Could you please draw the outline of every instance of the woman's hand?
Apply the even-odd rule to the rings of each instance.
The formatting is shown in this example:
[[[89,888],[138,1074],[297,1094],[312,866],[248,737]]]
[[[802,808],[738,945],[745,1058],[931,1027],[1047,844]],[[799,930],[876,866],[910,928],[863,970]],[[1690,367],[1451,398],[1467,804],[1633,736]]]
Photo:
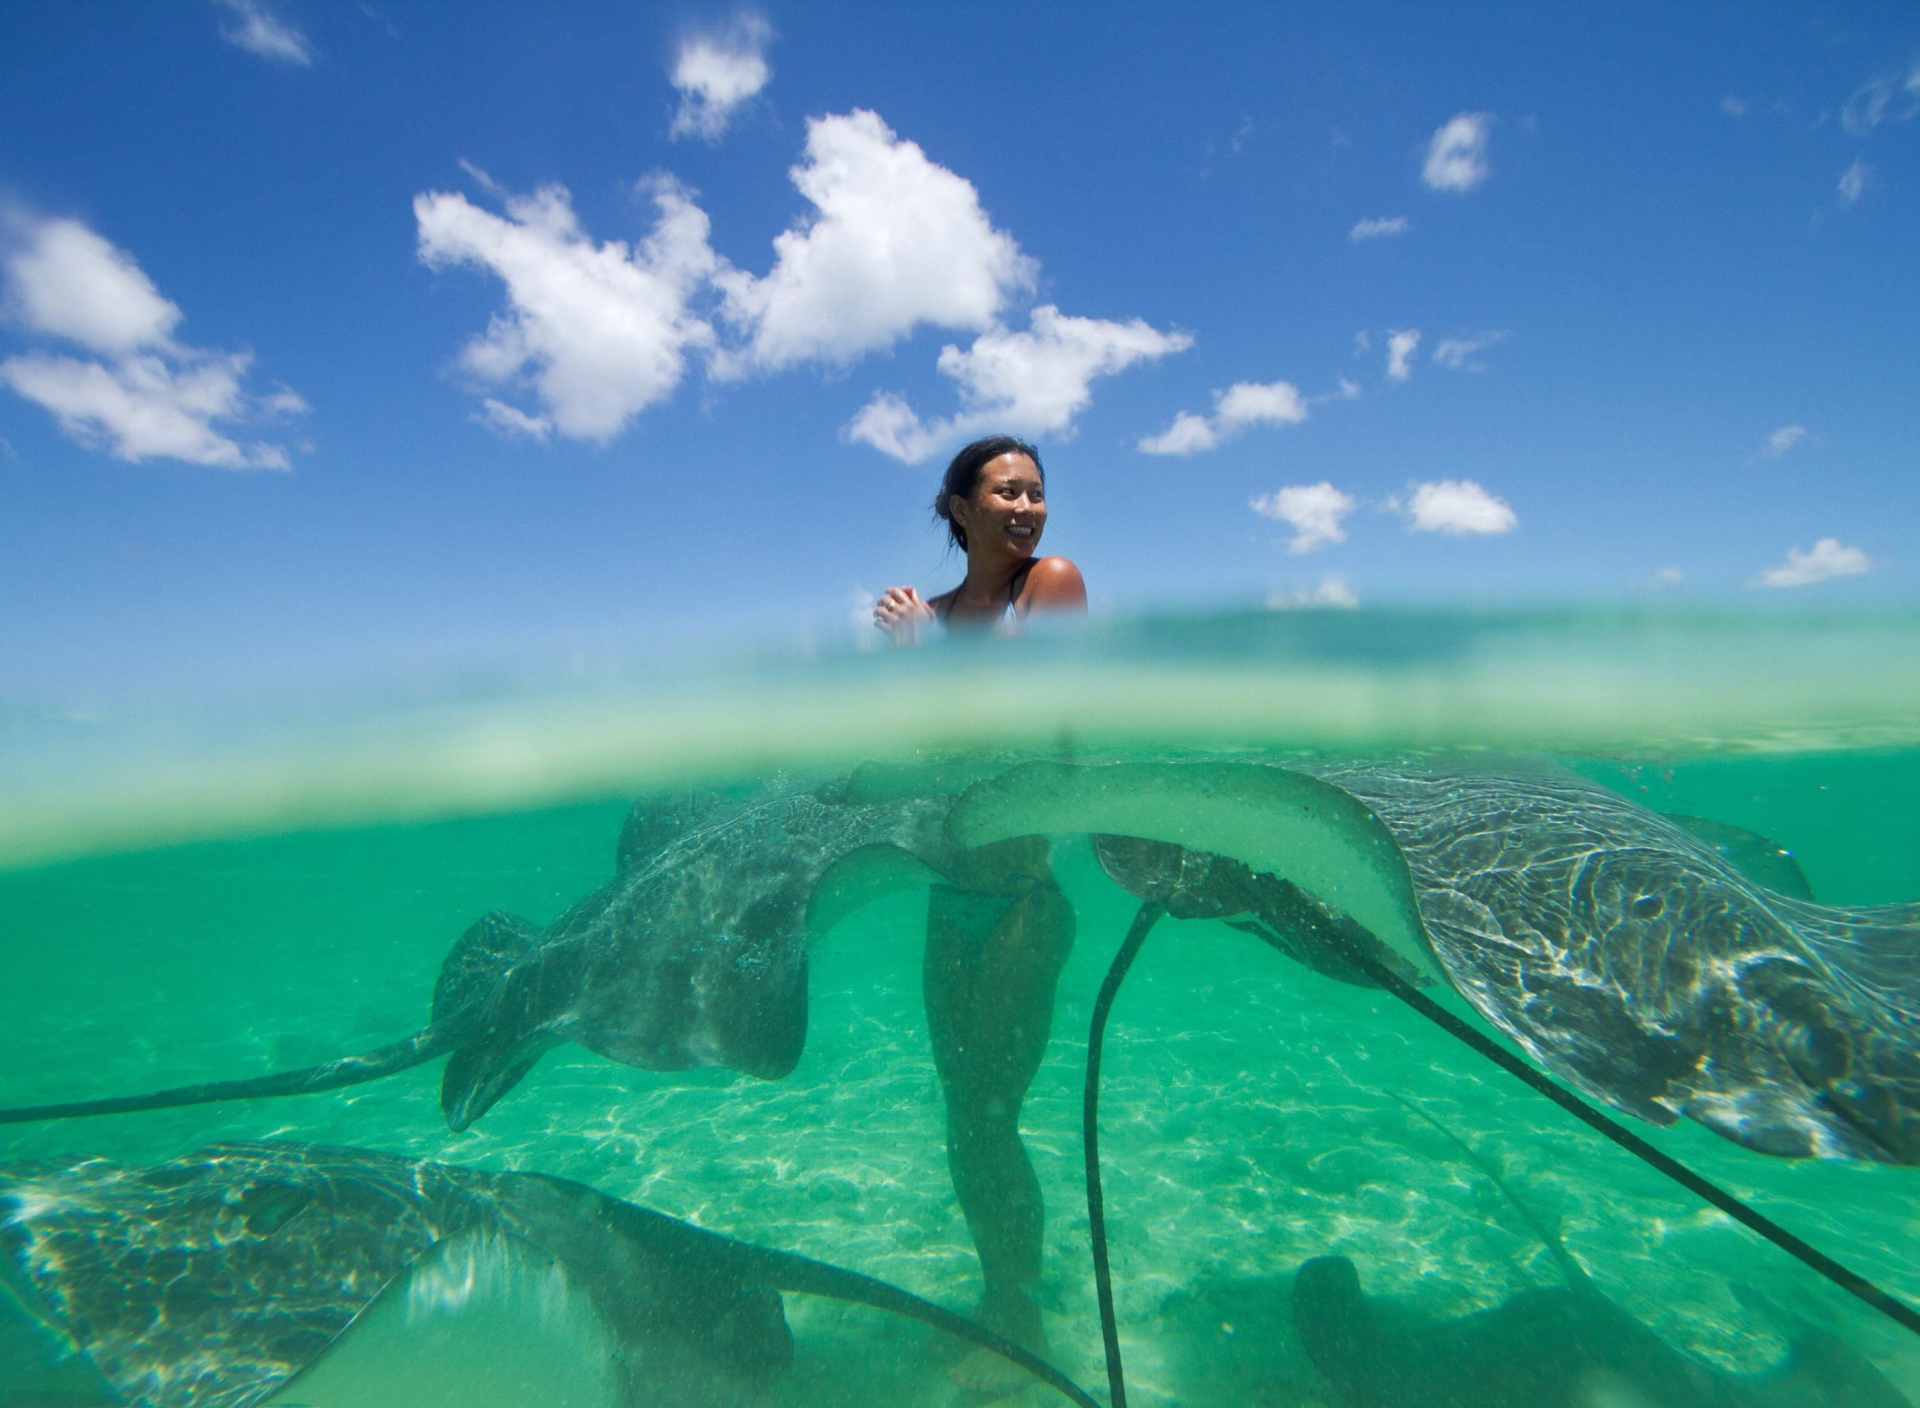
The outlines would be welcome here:
[[[926,627],[936,619],[934,609],[919,596],[914,587],[888,587],[880,596],[874,610],[874,624],[897,644],[919,644]]]

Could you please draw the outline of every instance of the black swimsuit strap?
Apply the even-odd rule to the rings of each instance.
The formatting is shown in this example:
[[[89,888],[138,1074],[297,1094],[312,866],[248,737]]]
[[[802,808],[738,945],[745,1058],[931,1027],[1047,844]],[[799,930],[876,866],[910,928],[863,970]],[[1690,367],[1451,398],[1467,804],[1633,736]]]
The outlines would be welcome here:
[[[1010,580],[1009,585],[1006,613],[1012,613],[1025,585],[1028,575],[1037,559],[1029,557],[1016,570]]]
[[[1037,559],[1029,558],[1020,565],[1009,580],[1008,596],[1003,615],[1012,614],[1024,587],[1028,576]],[[962,587],[958,587],[936,600],[934,608],[937,619],[943,624],[947,622],[953,605]]]

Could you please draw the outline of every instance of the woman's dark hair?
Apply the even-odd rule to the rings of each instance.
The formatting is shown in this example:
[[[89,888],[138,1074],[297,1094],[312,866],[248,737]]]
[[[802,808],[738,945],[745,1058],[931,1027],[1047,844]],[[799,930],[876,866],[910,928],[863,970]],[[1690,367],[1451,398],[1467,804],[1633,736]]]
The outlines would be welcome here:
[[[1045,472],[1038,450],[1032,445],[1013,436],[997,435],[977,440],[960,449],[948,466],[933,507],[934,517],[946,523],[951,540],[964,553],[967,548],[965,529],[951,517],[951,499],[955,496],[970,499],[977,487],[982,469],[993,460],[1010,453],[1023,455],[1031,460],[1045,486]]]

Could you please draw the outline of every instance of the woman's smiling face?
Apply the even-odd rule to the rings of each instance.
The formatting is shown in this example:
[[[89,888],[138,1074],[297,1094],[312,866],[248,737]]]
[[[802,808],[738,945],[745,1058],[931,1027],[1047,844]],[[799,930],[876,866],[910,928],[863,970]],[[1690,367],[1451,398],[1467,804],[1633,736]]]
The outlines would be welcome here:
[[[1040,541],[1047,517],[1044,484],[1036,464],[1025,454],[1010,451],[984,464],[972,495],[964,499],[956,494],[950,503],[954,518],[966,532],[970,553],[976,547],[1017,559],[1030,557]]]

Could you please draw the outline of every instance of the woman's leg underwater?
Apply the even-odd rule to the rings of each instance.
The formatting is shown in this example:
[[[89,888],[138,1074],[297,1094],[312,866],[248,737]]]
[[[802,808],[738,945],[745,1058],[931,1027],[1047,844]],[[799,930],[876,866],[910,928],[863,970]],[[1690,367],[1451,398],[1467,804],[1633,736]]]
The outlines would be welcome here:
[[[985,1323],[1037,1352],[1046,1346],[1039,1311],[1026,1292],[1040,1273],[1044,1210],[1038,1181],[1018,1134],[1019,1111],[1048,1041],[1057,980],[1074,938],[1074,913],[1051,874],[1043,839],[1025,838],[977,852],[976,889],[936,885],[930,897],[924,972],[925,998],[934,1055],[947,1110],[947,1152],[954,1186],[978,1251],[985,1285],[980,1315]]]

